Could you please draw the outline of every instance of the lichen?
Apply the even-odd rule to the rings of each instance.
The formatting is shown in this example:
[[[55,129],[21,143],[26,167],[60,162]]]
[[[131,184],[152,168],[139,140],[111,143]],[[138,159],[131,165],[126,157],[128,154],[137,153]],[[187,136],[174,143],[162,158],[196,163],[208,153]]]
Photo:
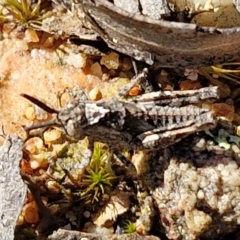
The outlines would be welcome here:
[[[230,134],[227,130],[223,129],[219,129],[217,135],[213,134],[210,130],[206,130],[205,133],[213,139],[218,145],[226,150],[229,150],[231,147],[231,143],[235,143],[238,147],[240,143],[240,138],[239,136]]]

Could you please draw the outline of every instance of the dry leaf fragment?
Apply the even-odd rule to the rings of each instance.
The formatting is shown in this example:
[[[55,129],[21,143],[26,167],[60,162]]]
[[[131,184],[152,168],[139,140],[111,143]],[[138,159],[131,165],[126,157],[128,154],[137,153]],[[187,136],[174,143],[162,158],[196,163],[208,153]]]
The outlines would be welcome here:
[[[129,194],[124,192],[120,192],[113,196],[111,196],[109,203],[102,209],[100,214],[96,216],[93,222],[97,225],[100,226],[104,226],[108,225],[108,226],[112,225],[113,221],[115,221],[118,216],[128,211],[130,205]]]

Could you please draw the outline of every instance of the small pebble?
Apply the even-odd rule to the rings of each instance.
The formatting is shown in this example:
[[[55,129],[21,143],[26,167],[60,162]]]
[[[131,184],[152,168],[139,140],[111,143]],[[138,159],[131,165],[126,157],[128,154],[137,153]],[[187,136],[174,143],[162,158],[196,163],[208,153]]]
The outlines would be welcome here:
[[[16,40],[15,44],[16,42],[16,50],[21,51],[25,51],[29,50],[29,47],[26,41],[22,40]]]
[[[108,81],[110,76],[108,73],[103,73],[102,77],[102,81]]]
[[[53,47],[54,43],[54,37],[53,36],[49,36],[43,44],[43,48],[44,47],[48,48]]]
[[[55,182],[57,181],[52,180],[48,180],[48,182],[47,180],[45,184],[46,186],[51,192],[56,193],[60,193],[61,189],[60,188],[59,183]]]
[[[95,101],[102,99],[102,94],[100,90],[96,88],[94,88],[89,92],[88,96],[89,94],[89,99]]]
[[[201,200],[202,199],[204,199],[205,195],[204,197],[204,192],[201,190],[199,190],[197,194],[197,198]]]
[[[240,126],[237,126],[236,133],[239,137],[240,135]]]
[[[89,218],[91,215],[89,211],[85,211],[83,214],[85,218]]]
[[[185,69],[184,76],[188,77],[186,78],[193,81],[199,80],[198,79],[198,70],[196,69]]]
[[[57,140],[61,137],[62,133],[59,129],[50,129],[52,130],[45,131],[43,137],[44,137],[44,141],[47,142],[52,142]]]
[[[101,78],[103,74],[101,65],[97,62],[91,65],[91,74],[97,76],[97,77]]]
[[[238,146],[234,144],[232,144],[232,151],[233,149],[234,153],[238,153],[236,154],[240,153],[240,150]]]
[[[24,40],[28,43],[31,42],[39,42],[39,38],[35,30],[31,29],[28,28],[27,30],[26,28]]]
[[[206,148],[206,140],[203,138],[202,138],[196,143],[196,147],[200,150],[205,150]]]
[[[33,169],[44,168],[48,165],[48,160],[45,158],[44,158],[43,154],[40,154],[36,155],[30,155],[30,159],[29,163],[31,168]]]
[[[66,58],[66,62],[71,65],[75,67],[76,68],[84,68],[86,65],[86,58],[81,55],[82,54],[69,53],[69,54]]]
[[[31,202],[29,203],[28,203],[23,207],[22,214],[23,215],[26,222],[32,224],[37,223],[39,220],[38,209],[35,202]]]
[[[36,117],[34,108],[31,106],[29,107],[25,110],[25,115],[27,119],[33,121]]]
[[[31,160],[30,162],[29,160],[30,166],[32,169],[36,169],[40,167],[41,165],[41,163],[40,162],[35,160]]]
[[[225,168],[221,171],[221,175],[226,177],[229,176],[229,170]]]
[[[113,52],[112,52],[108,55],[106,55],[102,57],[100,61],[101,65],[105,65],[108,69],[118,69],[119,65],[119,55],[117,53]]]

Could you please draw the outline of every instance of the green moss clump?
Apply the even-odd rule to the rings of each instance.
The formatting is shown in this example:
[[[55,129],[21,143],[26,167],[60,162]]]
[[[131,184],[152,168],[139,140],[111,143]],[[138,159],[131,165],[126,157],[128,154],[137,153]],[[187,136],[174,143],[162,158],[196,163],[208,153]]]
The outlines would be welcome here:
[[[111,162],[112,155],[108,149],[104,149],[103,145],[99,143],[95,143],[94,150],[91,161],[89,165],[86,169],[85,174],[80,184],[81,188],[81,192],[80,195],[85,204],[93,204],[99,202],[104,194],[110,193],[113,182],[116,178],[116,177],[111,167],[110,160]]]
[[[136,224],[130,221],[127,221],[123,229],[123,232],[126,234],[130,234],[136,232]]]

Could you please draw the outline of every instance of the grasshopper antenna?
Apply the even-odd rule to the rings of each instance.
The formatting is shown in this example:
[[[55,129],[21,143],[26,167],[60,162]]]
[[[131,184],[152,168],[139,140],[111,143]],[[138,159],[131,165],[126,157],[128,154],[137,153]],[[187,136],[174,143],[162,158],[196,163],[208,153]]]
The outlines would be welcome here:
[[[57,113],[55,114],[59,113],[59,111],[52,108],[46,105],[46,104],[39,100],[34,97],[31,96],[27,94],[19,94],[23,97],[27,99],[31,102],[33,103],[47,112],[51,114]]]
[[[27,94],[20,94],[20,95],[36,105],[47,112],[51,114],[55,114],[59,113],[59,111],[52,108],[48,106],[44,103],[37,99]],[[34,129],[49,127],[55,125],[57,125],[56,120],[52,120],[50,121],[44,122],[32,125],[33,126],[23,126],[24,130],[28,132]]]
[[[26,126],[24,125],[22,126],[24,130],[28,132],[29,131],[33,130],[34,129],[49,127],[50,127],[54,125],[58,125],[55,120],[51,120],[53,121],[42,122],[42,123],[35,124],[31,126]]]

